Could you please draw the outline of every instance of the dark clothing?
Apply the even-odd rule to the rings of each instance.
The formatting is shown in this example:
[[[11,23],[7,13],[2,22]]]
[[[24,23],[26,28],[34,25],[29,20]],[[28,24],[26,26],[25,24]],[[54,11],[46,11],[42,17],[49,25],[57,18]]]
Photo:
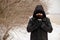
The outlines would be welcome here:
[[[30,40],[48,40],[48,37],[47,32],[51,33],[52,32],[52,28],[49,18],[45,18],[41,20],[43,21],[39,21],[34,18],[31,18],[28,24],[27,29],[28,32],[31,32],[31,35]]]
[[[51,23],[49,18],[46,17],[43,7],[41,5],[37,5],[37,6],[34,11],[33,17],[29,20],[29,22],[27,26],[27,31],[30,32],[31,32],[30,39],[31,40],[48,40],[48,35],[47,34],[48,32],[51,33],[53,28],[52,27]],[[36,14],[38,13],[42,13],[43,14],[43,18],[37,17]]]
[[[40,18],[36,16],[36,14],[41,13],[43,14],[43,18],[47,16],[46,15],[42,6],[43,5],[37,5],[34,11],[33,16],[34,18],[39,19],[40,19]]]

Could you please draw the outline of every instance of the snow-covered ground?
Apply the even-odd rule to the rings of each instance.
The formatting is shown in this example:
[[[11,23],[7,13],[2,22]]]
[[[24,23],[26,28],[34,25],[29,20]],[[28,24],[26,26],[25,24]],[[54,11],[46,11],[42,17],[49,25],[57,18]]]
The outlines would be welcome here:
[[[53,28],[53,32],[48,34],[48,39],[51,40],[60,40],[60,25],[55,25],[57,24],[52,23]]]
[[[14,27],[8,32],[9,36],[7,39],[8,40],[30,40],[30,33],[27,32],[26,27],[28,25],[23,25],[25,26],[18,26]],[[56,24],[52,22],[52,25],[53,29],[52,33],[48,33],[48,40],[60,40],[60,25]],[[49,16],[48,14],[47,17],[51,18],[50,14]]]
[[[8,33],[10,36],[6,39],[9,40],[30,40],[30,32],[29,34],[26,30],[26,27],[14,27],[16,28],[12,28]],[[60,25],[56,25],[55,23],[52,23],[53,28],[53,32],[52,33],[48,33],[48,39],[51,40],[60,40]],[[25,24],[25,26],[26,26],[26,25]]]
[[[13,28],[8,32],[10,36],[6,39],[8,40],[29,40],[30,38],[30,32],[29,34],[26,30],[26,27],[17,27]]]

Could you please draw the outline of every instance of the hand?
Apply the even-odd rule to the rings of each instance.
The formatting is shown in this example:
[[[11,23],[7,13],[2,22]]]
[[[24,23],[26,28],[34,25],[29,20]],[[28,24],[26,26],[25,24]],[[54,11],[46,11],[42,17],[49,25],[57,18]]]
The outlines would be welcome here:
[[[46,20],[46,18],[43,18],[42,21],[45,22]]]

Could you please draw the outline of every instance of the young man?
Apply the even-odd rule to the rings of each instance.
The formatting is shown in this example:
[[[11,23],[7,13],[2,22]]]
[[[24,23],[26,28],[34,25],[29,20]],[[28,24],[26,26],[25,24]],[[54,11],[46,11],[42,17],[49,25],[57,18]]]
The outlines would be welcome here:
[[[31,40],[48,40],[48,33],[47,35],[48,32],[51,33],[53,29],[49,18],[47,17],[46,16],[46,15],[42,6],[43,5],[37,5],[34,11],[33,16],[29,21],[28,25],[27,26],[27,31],[30,32],[31,32],[30,39]]]

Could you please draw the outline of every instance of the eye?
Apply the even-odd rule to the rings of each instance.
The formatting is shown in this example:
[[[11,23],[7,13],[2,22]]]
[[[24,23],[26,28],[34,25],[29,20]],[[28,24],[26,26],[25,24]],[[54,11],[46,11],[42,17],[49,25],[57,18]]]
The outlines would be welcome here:
[[[44,14],[39,14],[42,15]]]

